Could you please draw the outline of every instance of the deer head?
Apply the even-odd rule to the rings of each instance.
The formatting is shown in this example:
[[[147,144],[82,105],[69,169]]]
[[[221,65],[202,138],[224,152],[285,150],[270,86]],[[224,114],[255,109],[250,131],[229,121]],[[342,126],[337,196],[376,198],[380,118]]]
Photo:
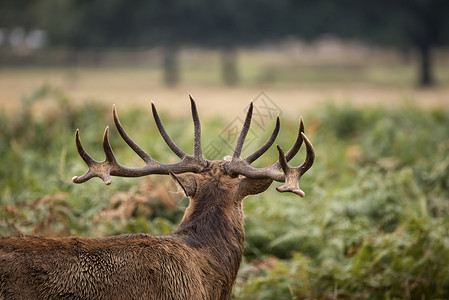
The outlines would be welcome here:
[[[201,127],[195,102],[189,94],[194,127],[194,148],[193,155],[188,155],[175,144],[169,136],[162,124],[153,101],[151,103],[154,120],[161,135],[169,147],[182,161],[172,164],[164,164],[155,160],[141,148],[129,136],[120,123],[115,105],[113,107],[113,119],[119,133],[123,139],[144,162],[145,166],[134,168],[129,168],[118,163],[111,148],[108,137],[109,127],[105,130],[102,143],[106,158],[101,162],[95,160],[83,149],[78,129],[75,135],[76,146],[79,154],[88,166],[88,170],[84,175],[73,177],[72,182],[77,183],[82,183],[94,177],[100,177],[108,186],[111,182],[111,176],[132,177],[138,177],[153,174],[161,174],[170,175],[182,188],[186,196],[192,197],[206,191],[208,186],[214,183],[214,187],[224,186],[227,191],[243,198],[248,195],[257,194],[266,190],[273,181],[284,182],[282,186],[275,188],[280,192],[292,192],[302,197],[306,194],[299,188],[299,179],[313,164],[315,156],[314,148],[304,133],[304,119],[300,118],[298,134],[294,143],[286,153],[278,146],[279,160],[264,168],[255,168],[250,165],[270,148],[277,137],[280,127],[280,121],[278,115],[275,127],[268,141],[256,151],[244,159],[240,157],[246,136],[250,127],[253,108],[253,103],[251,102],[239,137],[232,156],[228,156],[223,160],[206,160],[202,157],[201,138]],[[287,164],[297,153],[304,141],[306,148],[306,159],[299,167],[293,167]],[[217,181],[221,181],[221,185],[217,185]]]

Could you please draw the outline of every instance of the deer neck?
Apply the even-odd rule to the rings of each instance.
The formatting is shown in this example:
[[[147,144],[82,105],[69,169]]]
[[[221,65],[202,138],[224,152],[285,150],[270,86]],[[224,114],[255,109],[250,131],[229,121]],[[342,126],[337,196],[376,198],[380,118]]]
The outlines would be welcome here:
[[[242,204],[233,204],[232,207],[221,206],[216,204],[204,205],[201,203],[206,203],[211,201],[192,201],[187,209],[182,220],[173,235],[181,236],[189,239],[194,244],[200,246],[211,246],[218,245],[221,247],[226,244],[243,246],[244,238],[244,219]]]
[[[230,263],[235,266],[235,274],[239,266],[243,252],[244,232],[244,218],[242,205],[242,201],[230,203],[230,201],[223,201],[219,195],[209,195],[209,197],[192,199],[179,226],[173,234],[175,236],[193,248],[200,248],[205,251],[209,252],[211,258],[220,264],[220,262],[229,266]]]

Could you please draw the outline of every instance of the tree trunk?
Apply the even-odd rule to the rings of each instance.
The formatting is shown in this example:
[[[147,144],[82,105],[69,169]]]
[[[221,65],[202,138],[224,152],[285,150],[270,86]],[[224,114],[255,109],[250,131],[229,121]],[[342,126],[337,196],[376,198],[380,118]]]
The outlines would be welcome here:
[[[179,82],[179,70],[178,55],[179,51],[178,47],[170,45],[166,47],[164,55],[164,62],[163,66],[164,70],[164,82],[167,86],[171,87],[176,86]]]
[[[224,83],[229,86],[233,86],[237,84],[239,80],[237,63],[237,50],[233,47],[226,47],[222,49],[222,74]]]
[[[418,45],[419,63],[419,83],[418,81],[419,86],[424,87],[428,87],[433,85],[434,81],[432,69],[431,48],[430,44],[425,42],[423,42]]]

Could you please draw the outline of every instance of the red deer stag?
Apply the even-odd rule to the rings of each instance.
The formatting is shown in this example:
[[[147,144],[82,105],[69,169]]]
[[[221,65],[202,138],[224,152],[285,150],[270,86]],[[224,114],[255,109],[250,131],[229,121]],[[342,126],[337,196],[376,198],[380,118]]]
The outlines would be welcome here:
[[[152,236],[144,234],[115,236],[102,238],[89,238],[77,237],[53,238],[36,236],[4,237],[0,239],[0,299],[230,299],[234,282],[240,265],[244,246],[244,221],[242,202],[245,197],[263,192],[275,181],[286,183],[276,189],[280,192],[291,192],[304,197],[304,193],[299,187],[299,179],[313,164],[315,156],[313,146],[304,134],[304,126],[301,118],[297,138],[286,155],[278,145],[279,160],[271,165],[263,168],[254,168],[249,165],[262,155],[273,143],[280,129],[279,116],[271,137],[262,147],[244,159],[240,157],[245,138],[249,130],[253,107],[251,103],[233,154],[228,160],[203,160],[200,135],[200,123],[195,103],[190,96],[194,128],[194,146],[193,155],[186,154],[171,140],[163,126],[153,103],[152,110],[157,127],[168,146],[182,160],[174,164],[164,164],[155,160],[137,145],[126,133],[119,120],[115,106],[113,108],[113,119],[120,135],[145,163],[143,167],[129,168],[118,163],[109,144],[107,127],[103,137],[103,147],[107,159],[101,162],[94,160],[82,147],[78,129],[75,134],[76,146],[79,154],[88,166],[88,170],[84,175],[71,179],[75,183],[82,183],[94,177],[99,177],[107,184],[111,184],[111,176],[136,177],[154,174],[170,175],[190,199],[190,203],[176,231],[167,236]],[[304,163],[297,167],[292,167],[287,164],[296,154],[304,141],[307,153]]]

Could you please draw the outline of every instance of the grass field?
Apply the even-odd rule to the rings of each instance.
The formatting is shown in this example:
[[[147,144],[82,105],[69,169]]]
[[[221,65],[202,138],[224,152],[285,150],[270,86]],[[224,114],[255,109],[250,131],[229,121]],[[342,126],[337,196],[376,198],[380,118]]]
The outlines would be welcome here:
[[[70,67],[0,67],[0,108],[11,109],[19,109],[20,99],[43,85],[60,88],[70,95],[73,104],[82,104],[94,100],[107,104],[148,106],[148,100],[153,100],[163,109],[168,110],[177,115],[183,115],[187,96],[190,92],[203,107],[203,114],[232,118],[243,102],[247,103],[263,91],[274,101],[284,107],[289,107],[293,117],[299,112],[308,111],[329,102],[350,102],[360,106],[380,106],[395,107],[409,101],[423,107],[433,107],[449,105],[449,64],[448,55],[439,55],[435,61],[435,73],[438,85],[431,89],[416,89],[416,71],[414,62],[403,63],[397,53],[357,52],[345,48],[334,54],[325,56],[311,53],[304,50],[298,54],[291,49],[276,48],[269,50],[241,50],[238,57],[240,78],[239,85],[232,87],[224,86],[221,79],[220,55],[215,51],[184,50],[180,56],[180,84],[173,88],[166,87],[162,82],[163,74],[159,62],[136,64],[131,66],[100,64],[95,67],[90,66]],[[105,52],[105,62],[111,61]]]

